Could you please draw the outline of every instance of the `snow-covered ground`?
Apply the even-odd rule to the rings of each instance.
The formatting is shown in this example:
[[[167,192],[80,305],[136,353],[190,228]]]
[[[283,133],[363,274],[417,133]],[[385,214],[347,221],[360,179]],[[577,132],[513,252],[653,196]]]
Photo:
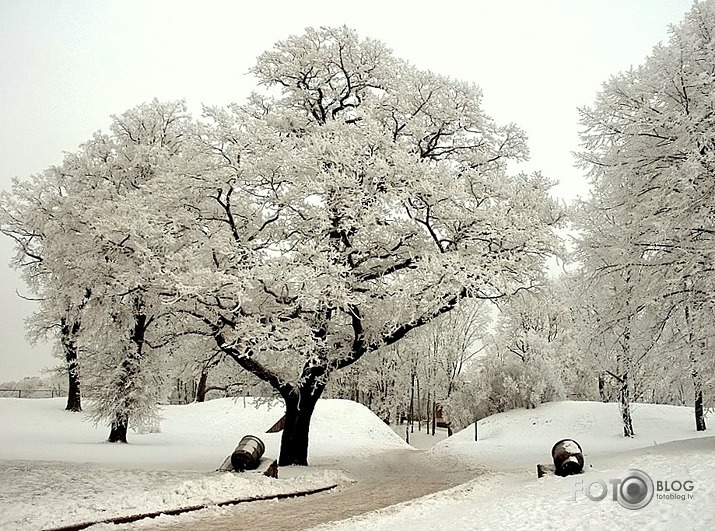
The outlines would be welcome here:
[[[321,528],[342,531],[402,529],[419,530],[498,529],[614,529],[715,530],[715,439],[710,432],[695,432],[692,408],[644,404],[634,404],[633,413],[636,438],[623,438],[616,404],[565,401],[546,404],[530,410],[520,409],[490,417],[478,423],[478,442],[474,441],[474,425],[435,445],[429,452],[444,465],[470,467],[484,472],[471,482],[456,488]],[[628,510],[614,500],[611,481],[631,469],[638,469],[648,474],[657,487],[665,488],[665,481],[671,490],[656,492],[651,502],[642,509]],[[585,460],[584,474],[563,478],[552,475],[537,479],[535,464],[551,462],[550,448],[562,438],[573,438],[582,446]],[[591,484],[601,480],[609,491],[603,501],[592,501],[583,493]],[[593,498],[601,494],[600,482],[590,487]]]
[[[416,421],[409,435],[409,445],[417,449],[429,449],[447,437],[447,428],[436,427],[435,431],[435,435],[431,435],[431,428],[429,431],[422,423],[421,430]],[[407,435],[408,423],[404,423],[400,425],[391,425],[392,429],[404,440],[406,440]]]
[[[635,439],[621,438],[616,404],[562,402],[501,414],[479,421],[479,442],[474,442],[474,426],[438,443],[428,451],[430,459],[447,467],[473,468],[476,479],[457,488],[341,522],[328,524],[324,529],[460,529],[533,528],[586,529],[624,528],[677,529],[715,529],[715,438],[694,431],[691,408],[638,404],[634,409]],[[214,473],[244,434],[257,434],[266,444],[266,456],[277,457],[280,434],[263,433],[283,415],[281,407],[253,406],[252,401],[224,399],[200,404],[164,407],[160,433],[130,434],[130,445],[106,444],[107,429],[86,423],[83,415],[64,412],[62,399],[0,399],[0,530],[36,529],[204,503],[215,503],[231,499],[314,488],[352,481],[341,469],[341,462],[370,457],[385,451],[411,448],[367,409],[352,402],[325,399],[318,404],[311,432],[310,467],[280,468],[278,481],[253,474]],[[628,510],[612,499],[611,480],[633,467],[644,471],[663,486],[666,480],[670,488],[687,484],[692,490],[660,491],[644,509]],[[581,443],[586,461],[585,473],[568,479],[552,476],[536,479],[535,463],[549,463],[552,444],[567,436]],[[599,480],[608,485],[608,494],[603,501],[591,501],[582,492]],[[441,438],[418,435],[412,441],[420,446]],[[601,490],[597,483],[590,491],[597,496]]]
[[[338,469],[341,456],[364,457],[390,449],[409,448],[398,436],[364,407],[354,402],[335,400],[319,402],[313,419],[310,458],[315,467],[280,468],[278,480],[254,474],[219,473],[215,471],[232,452],[243,435],[256,434],[266,445],[265,457],[277,458],[281,434],[264,433],[284,414],[281,406],[266,404],[254,408],[252,399],[221,399],[199,404],[164,407],[160,433],[138,434],[130,431],[127,445],[106,443],[108,428],[94,426],[81,414],[64,411],[64,399],[6,399],[0,401],[0,530],[37,529],[208,503],[216,503],[240,498],[294,492],[349,482],[351,478]]]

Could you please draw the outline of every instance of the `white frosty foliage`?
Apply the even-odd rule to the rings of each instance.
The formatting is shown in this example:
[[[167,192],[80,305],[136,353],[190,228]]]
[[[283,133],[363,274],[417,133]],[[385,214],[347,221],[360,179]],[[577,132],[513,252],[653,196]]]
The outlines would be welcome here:
[[[673,388],[689,387],[690,402],[700,409],[714,398],[707,384],[715,373],[707,346],[712,340],[713,296],[715,281],[712,272],[715,227],[712,179],[715,169],[713,94],[715,87],[712,65],[715,60],[712,31],[715,26],[715,2],[696,2],[681,24],[672,28],[668,42],[657,46],[641,66],[613,76],[603,87],[592,106],[581,110],[583,150],[579,158],[593,180],[593,194],[582,206],[577,220],[580,227],[579,256],[583,264],[585,301],[589,301],[591,333],[604,371],[614,383],[621,405],[625,434],[631,433],[629,401],[639,398],[646,387],[654,388],[650,398],[674,400]]]
[[[76,321],[89,385],[108,421],[151,414],[151,406],[160,396],[162,358],[182,348],[182,338],[189,333],[207,339],[206,352],[198,353],[195,365],[205,364],[216,349],[277,390],[286,399],[317,399],[332,373],[452,310],[462,298],[501,299],[535,283],[542,274],[544,259],[558,247],[553,228],[562,216],[559,208],[547,195],[552,182],[540,175],[510,175],[507,162],[527,157],[526,135],[514,125],[498,125],[481,109],[481,91],[475,85],[419,69],[393,56],[385,45],[342,27],[313,29],[280,42],[259,57],[252,71],[265,91],[254,93],[245,104],[205,109],[202,123],[193,122],[182,103],[150,102],[114,118],[108,134],[98,134],[37,183],[17,190],[22,221],[42,234],[40,270],[47,320],[71,316]],[[25,234],[19,260],[30,260],[36,244]],[[47,207],[26,206],[50,191]],[[87,317],[87,304],[102,317]]]

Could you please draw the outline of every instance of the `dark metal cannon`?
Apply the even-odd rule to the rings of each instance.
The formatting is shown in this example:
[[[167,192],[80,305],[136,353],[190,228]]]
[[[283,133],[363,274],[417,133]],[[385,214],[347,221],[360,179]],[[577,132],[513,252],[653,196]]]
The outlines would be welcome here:
[[[580,473],[583,469],[584,464],[583,453],[579,443],[571,439],[562,439],[555,444],[552,449],[552,456],[556,475],[561,476],[567,476]]]
[[[258,438],[251,435],[246,435],[241,440],[236,448],[230,457],[233,468],[236,471],[252,470],[257,468],[265,451],[265,444]]]

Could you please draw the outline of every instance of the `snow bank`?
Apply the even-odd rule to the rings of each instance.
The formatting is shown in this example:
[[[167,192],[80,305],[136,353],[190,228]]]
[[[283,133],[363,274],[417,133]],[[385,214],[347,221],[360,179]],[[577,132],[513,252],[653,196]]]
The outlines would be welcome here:
[[[64,399],[0,399],[0,478],[0,529],[33,529],[199,504],[214,503],[239,498],[292,492],[351,482],[343,472],[326,469],[325,465],[339,461],[343,456],[364,457],[390,449],[406,447],[405,443],[364,406],[344,400],[320,400],[316,409],[311,432],[310,462],[319,466],[280,468],[278,481],[256,474],[214,473],[244,434],[258,435],[266,445],[266,455],[277,459],[281,434],[265,433],[284,413],[281,403],[239,398],[214,400],[205,403],[163,407],[160,433],[141,434],[130,432],[128,445],[107,443],[108,428],[94,426],[81,414],[64,411]]]

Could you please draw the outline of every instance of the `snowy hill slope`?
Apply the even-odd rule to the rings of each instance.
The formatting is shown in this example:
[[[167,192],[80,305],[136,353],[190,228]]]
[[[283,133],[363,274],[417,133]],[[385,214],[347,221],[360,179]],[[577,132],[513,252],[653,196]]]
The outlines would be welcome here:
[[[0,530],[35,529],[96,519],[245,497],[297,491],[351,481],[343,473],[324,468],[346,455],[357,458],[398,448],[409,448],[395,433],[364,406],[345,400],[321,400],[317,405],[311,431],[310,461],[315,467],[280,468],[278,480],[252,475],[213,472],[235,448],[243,434],[258,435],[266,445],[266,455],[277,459],[281,434],[264,433],[283,415],[283,408],[273,402],[255,406],[252,399],[221,399],[199,404],[164,407],[160,433],[129,433],[129,445],[106,443],[108,429],[87,423],[84,415],[64,411],[64,399],[8,399],[0,401]]]
[[[634,404],[633,419],[636,436],[631,439],[622,438],[617,404],[566,401],[541,405],[531,410],[519,409],[491,416],[478,422],[479,440],[474,442],[474,425],[435,445],[430,451],[431,459],[441,461],[447,466],[471,467],[477,476],[473,481],[456,488],[341,522],[319,527],[333,531],[353,531],[403,529],[433,531],[512,529],[568,529],[601,530],[605,529],[698,530],[715,530],[715,438],[713,431],[695,432],[692,408],[645,404]],[[613,500],[611,481],[632,469],[643,470],[661,487],[648,505],[638,510],[629,510]],[[536,463],[551,463],[551,449],[554,443],[567,436],[581,443],[585,457],[585,473],[565,478],[554,476],[536,477]],[[599,480],[610,489],[602,501],[591,500],[583,492],[593,483],[592,492],[597,497],[601,494]],[[692,491],[682,487],[687,480]],[[664,491],[666,481],[671,491]]]
[[[284,413],[282,406],[276,402],[254,403],[253,398],[221,399],[200,403],[163,407],[160,433],[128,433],[129,445],[114,445],[106,443],[109,428],[93,426],[84,415],[65,411],[63,399],[8,399],[0,399],[0,426],[8,427],[0,432],[0,459],[45,460],[94,463],[116,466],[130,465],[135,468],[191,470],[213,470],[233,451],[242,436],[249,434],[258,435],[266,446],[265,456],[278,457],[281,433],[265,433]],[[311,428],[310,459],[317,464],[333,461],[344,451],[360,456],[391,448],[404,448],[407,444],[364,406],[347,400],[320,400],[317,405]]]
[[[533,472],[537,463],[551,463],[551,447],[558,441],[565,438],[575,439],[583,450],[586,466],[598,467],[599,463],[617,453],[657,446],[670,441],[709,436],[712,432],[695,432],[692,408],[664,405],[632,404],[633,423],[636,436],[632,438],[623,437],[617,403],[561,401],[543,404],[534,409],[519,409],[491,416],[478,422],[478,442],[474,442],[474,424],[437,444],[431,451],[436,458],[456,460],[474,467]]]

